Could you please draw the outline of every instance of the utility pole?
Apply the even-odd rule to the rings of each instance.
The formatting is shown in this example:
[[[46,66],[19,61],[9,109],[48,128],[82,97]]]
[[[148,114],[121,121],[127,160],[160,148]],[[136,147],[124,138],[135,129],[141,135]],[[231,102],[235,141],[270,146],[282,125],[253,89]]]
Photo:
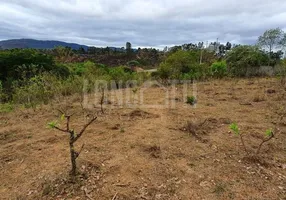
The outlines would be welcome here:
[[[202,60],[203,52],[202,53],[203,46],[201,47],[200,58],[200,64],[202,64]]]
[[[204,45],[201,46],[200,59],[200,64],[202,64],[202,60],[203,54]],[[204,43],[203,42],[203,44],[204,44]]]

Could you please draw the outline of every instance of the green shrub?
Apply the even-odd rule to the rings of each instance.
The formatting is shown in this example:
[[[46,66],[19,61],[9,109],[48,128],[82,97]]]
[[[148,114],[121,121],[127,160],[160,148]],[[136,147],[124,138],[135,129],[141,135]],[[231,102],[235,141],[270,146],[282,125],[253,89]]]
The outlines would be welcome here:
[[[4,89],[1,80],[0,82],[0,103],[5,102],[6,102],[7,98],[7,96],[5,92],[4,93]]]
[[[39,104],[46,104],[53,99],[75,94],[82,94],[84,89],[88,92],[94,91],[96,81],[103,80],[113,86],[114,85],[112,81],[114,81],[117,88],[124,88],[129,81],[137,80],[137,86],[150,78],[150,73],[142,72],[138,73],[131,71],[128,67],[122,66],[110,68],[105,66],[88,61],[81,63],[75,63],[63,64],[57,63],[53,69],[47,72],[40,65],[30,64],[24,64],[16,68],[17,72],[20,77],[16,79],[10,78],[6,78],[6,89],[0,80],[0,100],[4,102],[8,102],[10,101],[16,104],[21,104],[27,107],[34,107]],[[87,86],[83,84],[87,82]]]
[[[150,80],[151,76],[151,73],[149,72],[142,72],[138,73],[133,73],[133,79],[137,81],[138,85],[140,85],[144,83],[145,81]]]
[[[195,50],[189,51],[182,51],[180,50],[168,56],[166,60],[160,64],[160,65],[156,74],[156,76],[160,77],[161,79],[166,81],[167,80],[173,79],[178,80],[203,80],[207,78],[210,74],[210,69],[208,64],[201,64],[199,63],[200,57],[200,52]]]
[[[57,88],[56,86],[55,89],[57,90],[57,95],[68,96],[74,94],[81,94],[83,91],[84,78],[79,76],[71,76],[65,80],[60,81],[60,83]],[[92,82],[87,82],[89,83],[88,88],[88,90],[92,89],[93,85]]]
[[[33,107],[39,104],[43,103],[47,104],[49,100],[49,99],[53,97],[52,87],[49,86],[50,82],[46,82],[44,76],[39,75],[26,80],[25,80],[21,82],[14,82],[13,88],[14,86],[13,102],[16,103],[25,105],[25,107]]]
[[[2,104],[1,102],[0,107],[0,113],[4,113],[11,112],[14,108],[14,106],[10,103],[6,103]]]
[[[197,98],[196,100],[195,96],[187,96],[187,102],[186,103],[191,105],[195,105],[197,102]]]
[[[249,68],[255,68],[259,67],[263,65],[268,65],[268,60],[269,62],[268,56],[265,52],[261,51],[258,47],[252,46],[245,45],[243,46],[239,46],[234,48],[226,54],[226,61],[229,73],[230,73],[234,76],[240,76],[242,77],[247,75],[247,72]]]
[[[21,104],[27,107],[33,107],[33,109],[36,105],[43,104],[48,104],[51,100],[56,98],[60,98],[74,94],[80,94],[83,92],[83,88],[84,78],[79,76],[71,76],[66,79],[61,79],[54,75],[47,73],[42,74],[38,75],[31,78],[20,81],[14,81],[13,88],[13,92],[12,99],[13,103],[17,104]],[[94,84],[90,83],[89,87],[92,88]]]
[[[219,62],[214,62],[211,66],[211,72],[212,76],[216,77],[217,78],[221,78],[227,75],[227,68],[226,61],[221,61]]]
[[[182,78],[182,74],[190,73],[194,73],[197,71],[198,61],[198,52],[194,51],[184,51],[180,50],[168,56],[166,60],[160,64],[160,66],[158,70],[159,75],[161,79],[176,79],[178,80]]]
[[[20,66],[29,66],[33,63],[35,65],[37,70],[41,70],[48,71],[52,70],[55,66],[55,63],[53,58],[49,55],[44,54],[36,50],[32,49],[15,49],[11,50],[6,50],[0,51],[0,64],[1,68],[0,73],[0,80],[5,81],[6,81],[8,77],[12,78],[14,80],[18,80],[16,79],[22,78],[22,71],[17,70],[19,65]],[[29,70],[29,67],[26,69]]]
[[[109,71],[109,75],[110,75],[112,81],[116,81],[115,82],[117,88],[124,87],[127,81],[134,80],[135,80],[136,76],[136,73],[134,72],[128,72],[124,71],[127,69],[123,66],[118,66],[120,67],[115,67],[110,69]]]
[[[62,64],[57,64],[55,68],[54,68],[49,72],[61,78],[67,78],[71,73],[68,67]]]

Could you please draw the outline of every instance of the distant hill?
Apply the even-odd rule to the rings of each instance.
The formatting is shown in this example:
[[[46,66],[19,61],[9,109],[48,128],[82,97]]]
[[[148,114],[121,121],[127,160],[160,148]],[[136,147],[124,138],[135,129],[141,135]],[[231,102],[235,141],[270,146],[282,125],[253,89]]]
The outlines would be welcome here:
[[[68,43],[60,41],[46,41],[42,40],[26,39],[13,39],[11,40],[6,40],[0,41],[0,47],[3,49],[23,48],[45,49],[52,49],[58,46],[70,47],[71,48],[77,50],[81,47],[82,47],[86,50],[87,50],[88,46],[74,43]]]

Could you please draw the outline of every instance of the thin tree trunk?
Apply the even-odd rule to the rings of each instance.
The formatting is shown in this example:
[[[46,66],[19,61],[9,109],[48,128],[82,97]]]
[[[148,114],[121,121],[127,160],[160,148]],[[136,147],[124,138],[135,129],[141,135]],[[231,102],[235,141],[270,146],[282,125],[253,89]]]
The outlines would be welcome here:
[[[203,53],[201,48],[200,57],[200,64],[202,64],[202,59]]]
[[[268,66],[270,66],[271,55],[272,47],[270,45],[269,54]]]
[[[70,149],[71,161],[72,167],[71,174],[74,178],[76,175],[76,167],[77,169],[76,164],[76,153],[74,149],[74,133],[69,133],[71,134],[70,137]]]
[[[93,117],[87,124],[86,123],[80,132],[77,135],[75,131],[70,129],[70,118],[73,114],[72,115],[68,115],[63,112],[60,110],[59,110],[64,116],[66,119],[67,120],[66,125],[66,129],[63,129],[56,126],[54,126],[52,127],[62,132],[69,133],[70,138],[69,142],[71,162],[72,168],[70,174],[72,178],[73,183],[74,182],[76,177],[77,171],[76,160],[80,154],[84,146],[84,143],[82,146],[79,152],[76,152],[74,148],[74,144],[82,135],[88,126],[98,118],[93,116]]]
[[[102,93],[101,100],[100,105],[101,103],[101,110],[102,114],[104,114],[103,105],[105,96],[104,89],[103,87],[102,89]]]

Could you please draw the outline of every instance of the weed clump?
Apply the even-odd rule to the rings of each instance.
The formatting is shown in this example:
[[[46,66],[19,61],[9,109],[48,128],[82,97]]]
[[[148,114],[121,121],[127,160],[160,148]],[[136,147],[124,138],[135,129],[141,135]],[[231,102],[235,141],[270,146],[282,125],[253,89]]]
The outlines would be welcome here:
[[[197,102],[197,100],[195,96],[187,96],[187,100],[186,103],[191,105],[195,105]]]

